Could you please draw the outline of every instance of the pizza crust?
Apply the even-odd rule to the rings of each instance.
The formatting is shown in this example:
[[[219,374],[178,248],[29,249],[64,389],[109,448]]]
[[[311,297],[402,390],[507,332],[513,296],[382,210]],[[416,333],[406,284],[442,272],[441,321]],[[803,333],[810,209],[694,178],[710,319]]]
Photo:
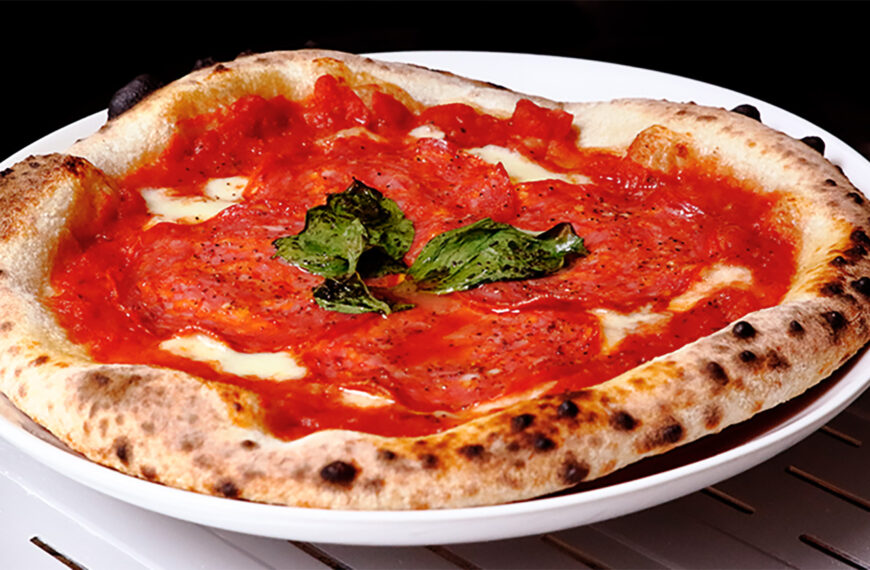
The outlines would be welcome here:
[[[383,63],[341,53],[308,50],[250,56],[197,71],[157,92],[63,154],[30,158],[2,174],[0,193],[0,389],[14,404],[74,449],[93,460],[133,476],[179,488],[236,499],[307,507],[353,509],[416,509],[466,507],[521,500],[557,491],[608,474],[623,466],[715,432],[798,395],[835,371],[870,339],[868,304],[870,273],[867,203],[841,172],[808,146],[740,115],[698,105],[638,100],[563,105],[530,96],[536,103],[572,112],[583,144],[627,151],[634,141],[638,159],[663,169],[672,168],[674,145],[761,189],[787,191],[791,199],[780,215],[794,228],[799,249],[797,279],[781,305],[745,316],[739,322],[597,386],[561,396],[547,396],[518,404],[441,433],[415,438],[389,438],[341,430],[322,431],[288,443],[263,432],[256,397],[237,388],[207,382],[177,371],[138,365],[106,365],[91,361],[83,349],[70,342],[42,301],[50,293],[48,275],[58,248],[77,242],[79,230],[111,208],[112,179],[154,157],[166,143],[176,120],[208,111],[245,93],[305,95],[322,72],[338,73],[353,85],[376,83],[427,105],[459,100],[507,117],[522,94],[418,67]]]

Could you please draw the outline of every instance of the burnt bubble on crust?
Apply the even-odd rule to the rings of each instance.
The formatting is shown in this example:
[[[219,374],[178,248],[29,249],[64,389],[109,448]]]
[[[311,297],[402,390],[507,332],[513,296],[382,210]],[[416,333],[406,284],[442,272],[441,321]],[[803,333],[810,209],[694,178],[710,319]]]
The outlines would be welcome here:
[[[859,278],[856,280],[851,282],[851,287],[856,291],[866,296],[870,296],[870,278],[865,276]]]
[[[824,140],[817,136],[807,136],[800,139],[803,143],[817,151],[820,154],[824,154],[825,149],[825,145]]]
[[[759,110],[755,106],[748,104],[742,104],[733,108],[732,111],[733,112],[746,116],[760,122],[761,120],[761,116]]]
[[[848,322],[844,316],[839,311],[829,311],[822,314],[822,316],[831,328],[833,332],[837,332],[846,327]]]
[[[565,418],[573,418],[577,416],[579,412],[579,407],[571,400],[565,400],[557,407],[557,416]]]
[[[153,76],[148,74],[141,74],[114,93],[110,100],[108,107],[108,118],[113,119],[131,108],[153,91],[162,86],[162,82]]]
[[[804,333],[804,329],[800,322],[796,320],[792,320],[788,326],[788,333],[793,336],[799,336]]]
[[[323,467],[320,471],[320,477],[325,481],[332,484],[342,486],[349,486],[354,480],[358,473],[357,468],[352,464],[342,461],[333,461]]]
[[[745,321],[739,321],[733,326],[732,331],[734,335],[740,338],[747,339],[754,337],[756,335],[756,331],[754,327],[749,323]]]

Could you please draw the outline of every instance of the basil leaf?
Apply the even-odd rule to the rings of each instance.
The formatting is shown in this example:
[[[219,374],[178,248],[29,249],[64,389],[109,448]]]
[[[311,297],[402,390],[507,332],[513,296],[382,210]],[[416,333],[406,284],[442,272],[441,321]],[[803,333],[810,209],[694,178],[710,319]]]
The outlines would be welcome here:
[[[406,218],[396,203],[376,190],[355,179],[343,193],[331,194],[327,197],[326,204],[312,208],[306,214],[305,228],[299,234],[276,239],[273,243],[277,255],[309,272],[329,278],[337,278],[354,274],[363,255],[369,252],[371,259],[380,261],[361,264],[365,276],[374,276],[405,271],[406,267],[402,259],[414,239],[414,224]]]
[[[564,266],[568,257],[574,255],[588,255],[582,239],[576,235],[570,223],[561,223],[546,231],[536,235],[486,218],[473,224],[442,233],[428,242],[410,268],[408,274],[414,281],[419,290],[440,294],[470,289],[489,282],[532,278],[552,274]]]
[[[356,314],[371,312],[376,312],[386,315],[396,311],[408,309],[414,306],[409,304],[380,299],[374,296],[358,274],[354,274],[336,279],[327,279],[324,283],[313,290],[313,295],[317,304],[322,308],[343,313]]]

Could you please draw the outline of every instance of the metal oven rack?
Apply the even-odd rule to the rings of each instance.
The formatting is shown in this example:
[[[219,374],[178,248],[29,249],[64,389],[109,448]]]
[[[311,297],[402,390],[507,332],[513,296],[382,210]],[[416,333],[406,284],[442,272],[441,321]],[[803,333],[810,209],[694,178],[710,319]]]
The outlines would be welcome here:
[[[825,426],[794,447],[750,471],[667,504],[608,521],[539,536],[482,543],[417,547],[368,547],[305,543],[256,537],[200,526],[159,515],[102,495],[45,467],[0,440],[0,569],[206,569],[344,569],[681,568],[870,568],[870,391]]]

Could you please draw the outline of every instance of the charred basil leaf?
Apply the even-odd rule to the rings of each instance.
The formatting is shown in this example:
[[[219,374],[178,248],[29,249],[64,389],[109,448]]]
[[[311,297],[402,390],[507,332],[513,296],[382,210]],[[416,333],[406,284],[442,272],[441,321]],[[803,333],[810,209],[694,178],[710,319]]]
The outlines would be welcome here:
[[[346,277],[362,269],[364,277],[383,275],[390,273],[403,272],[406,268],[403,258],[410,246],[414,236],[413,222],[407,219],[394,201],[385,197],[377,190],[355,179],[345,192],[329,195],[325,205],[314,207],[307,212],[305,227],[299,234],[276,239],[273,244],[279,257],[312,273],[329,278]],[[368,259],[361,263],[364,256]]]
[[[489,282],[540,277],[554,273],[564,266],[569,256],[583,256],[588,254],[582,239],[576,235],[570,223],[561,223],[540,234],[529,233],[507,224],[495,222],[488,217],[473,224],[442,233],[428,242],[410,268],[408,274],[414,281],[417,289],[438,294],[467,290]]]
[[[335,279],[327,279],[324,283],[313,290],[313,295],[317,304],[322,308],[343,313],[355,314],[373,312],[380,313],[386,315],[396,311],[412,308],[414,305],[377,298],[373,295],[357,272],[352,275]]]

